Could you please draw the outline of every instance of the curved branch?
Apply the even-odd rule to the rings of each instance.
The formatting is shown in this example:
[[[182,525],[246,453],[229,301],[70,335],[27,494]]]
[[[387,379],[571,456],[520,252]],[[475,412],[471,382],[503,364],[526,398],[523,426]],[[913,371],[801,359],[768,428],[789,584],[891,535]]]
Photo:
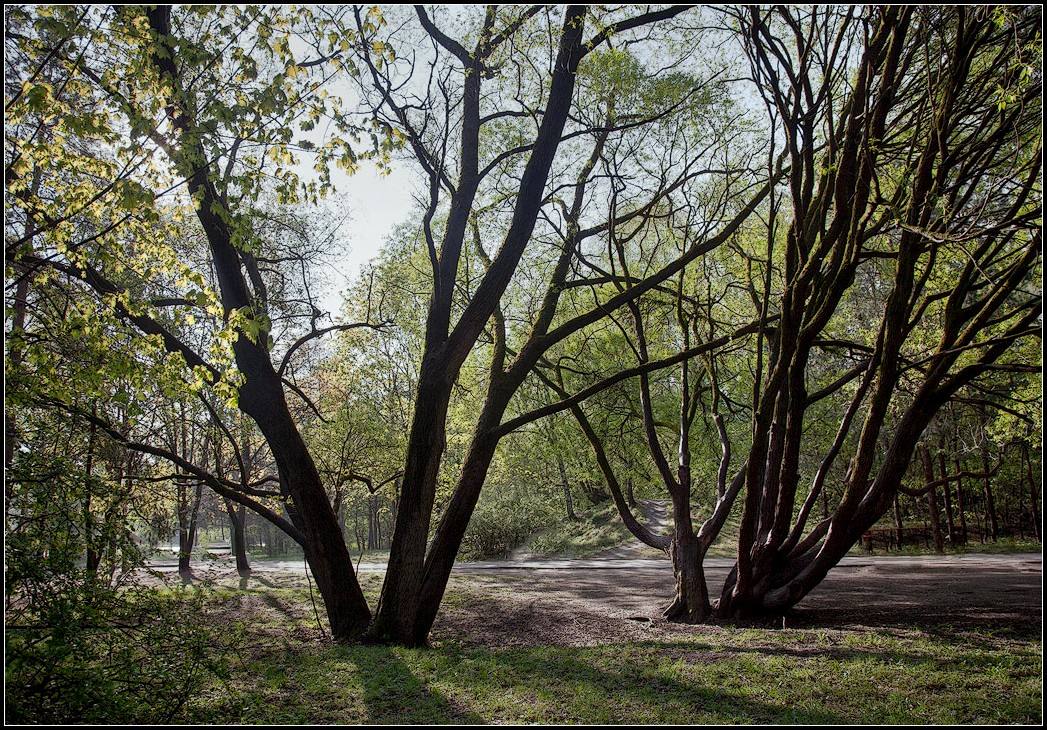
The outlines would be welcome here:
[[[131,450],[165,459],[204,483],[221,496],[243,505],[255,512],[281,530],[297,543],[304,546],[305,537],[302,532],[288,520],[250,497],[269,498],[280,498],[281,494],[255,489],[222,479],[176,454],[149,444],[133,441],[104,419],[94,414],[55,400],[48,400],[49,404],[86,420],[105,432],[110,438]]]
[[[727,345],[737,338],[757,332],[760,322],[754,322],[730,334],[688,349],[670,357],[651,361],[619,372],[583,389],[574,395],[553,403],[534,409],[503,423],[492,431],[492,435],[499,438],[531,422],[576,406],[588,398],[611,387],[616,384],[633,377],[663,369]]]

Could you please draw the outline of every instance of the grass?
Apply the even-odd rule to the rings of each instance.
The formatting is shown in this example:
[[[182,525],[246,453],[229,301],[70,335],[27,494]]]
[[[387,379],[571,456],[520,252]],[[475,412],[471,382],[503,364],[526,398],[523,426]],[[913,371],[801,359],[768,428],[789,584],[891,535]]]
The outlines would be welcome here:
[[[528,538],[527,545],[534,554],[545,557],[589,558],[634,539],[622,521],[613,502],[609,500],[598,505],[582,504],[576,507],[577,520],[569,520],[565,517],[538,533],[533,534]]]
[[[247,591],[215,590],[212,607],[215,620],[230,622],[229,643],[222,650],[229,672],[197,694],[185,708],[182,722],[215,724],[745,724],[1039,724],[1042,717],[1042,644],[1036,639],[988,629],[952,631],[889,628],[792,630],[707,626],[647,640],[582,647],[544,646],[482,647],[462,645],[452,637],[437,637],[434,647],[422,649],[334,645],[322,638],[305,589],[280,584]],[[471,600],[475,588],[451,591],[444,605],[450,610]],[[377,577],[364,585],[368,594],[378,590]]]
[[[577,510],[579,519],[572,521],[562,518],[527,538],[526,544],[532,552],[540,557],[581,558],[594,557],[605,551],[636,540],[624,525],[613,502],[608,501],[597,505],[582,504]],[[967,546],[953,547],[946,545],[944,554],[1003,554],[1021,552],[1042,552],[1042,544],[1034,540],[1002,537],[997,540],[984,542],[972,541]],[[728,517],[718,536],[709,549],[707,556],[715,558],[735,558],[737,554],[737,538],[740,520],[740,513],[735,509]],[[936,554],[932,545],[920,543],[887,550],[878,546],[872,553],[878,555],[911,556]],[[857,544],[849,551],[853,556],[870,554],[862,544]],[[651,548],[645,552],[651,556],[659,555],[659,551]],[[696,521],[696,527],[707,515],[702,513]]]
[[[1042,552],[1043,547],[1041,543],[1034,540],[1002,537],[994,541],[979,542],[973,541],[965,546],[950,546],[946,543],[943,554],[950,555],[975,554],[1005,554],[1029,552],[1036,553]],[[895,555],[902,556],[931,555],[935,554],[933,547],[924,544],[904,545],[900,548],[885,550],[877,547],[873,552],[878,555]],[[856,545],[851,551],[856,554],[860,553],[867,554],[862,546]]]
[[[988,622],[961,626],[789,629],[702,626],[670,631],[654,628],[641,639],[612,641],[590,646],[537,645],[504,629],[503,635],[529,645],[503,646],[485,639],[482,646],[466,643],[446,628],[428,649],[335,645],[327,639],[307,586],[295,574],[260,574],[239,589],[237,580],[162,591],[177,609],[187,594],[201,598],[200,610],[181,617],[207,630],[209,664],[217,670],[194,680],[186,702],[168,722],[179,724],[809,724],[1039,724],[1042,719],[1042,639]],[[512,580],[489,581],[485,575],[452,585],[442,608],[459,622],[472,620],[484,598],[496,593],[508,600],[514,595]],[[172,647],[141,659],[143,675],[170,660]],[[372,605],[380,588],[380,574],[362,574],[362,585]]]
[[[579,648],[545,646],[492,649],[463,647],[450,640],[430,649],[334,646],[307,639],[254,647],[251,658],[236,665],[227,678],[193,700],[186,710],[186,722],[233,724],[526,724],[854,724],[858,723],[955,724],[1040,723],[1042,658],[1038,643],[980,634],[967,637],[962,646],[919,632],[788,631],[709,628],[683,640],[638,642]]]

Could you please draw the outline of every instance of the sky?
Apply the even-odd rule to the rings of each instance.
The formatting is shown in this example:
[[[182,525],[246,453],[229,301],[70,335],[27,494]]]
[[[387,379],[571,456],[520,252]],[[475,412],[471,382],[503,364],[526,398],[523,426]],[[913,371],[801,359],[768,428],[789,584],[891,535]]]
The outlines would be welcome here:
[[[378,256],[386,240],[398,225],[410,216],[413,203],[413,192],[416,182],[403,166],[396,167],[383,178],[372,165],[364,163],[354,175],[344,176],[332,169],[332,178],[337,190],[333,206],[339,213],[348,208],[348,218],[340,231],[348,253],[335,271],[329,272],[331,283],[323,298],[326,309],[333,314],[340,310],[342,294],[367,263]]]

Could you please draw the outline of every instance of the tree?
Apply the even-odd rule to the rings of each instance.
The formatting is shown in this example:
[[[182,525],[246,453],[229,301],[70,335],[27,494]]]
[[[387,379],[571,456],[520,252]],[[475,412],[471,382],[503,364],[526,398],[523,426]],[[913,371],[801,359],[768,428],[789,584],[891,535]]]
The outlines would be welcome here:
[[[84,294],[90,311],[79,319],[38,320],[25,327],[77,327],[120,355],[104,358],[111,370],[117,365],[143,383],[152,381],[234,403],[261,429],[275,460],[287,518],[265,505],[266,489],[244,489],[146,438],[140,442],[102,418],[94,422],[112,437],[146,453],[165,458],[225,496],[272,519],[302,544],[328,609],[333,633],[341,639],[359,635],[371,619],[324,487],[294,419],[286,394],[294,391],[290,362],[308,342],[343,325],[319,326],[312,298],[306,296],[281,323],[260,242],[271,239],[256,208],[270,172],[275,194],[287,202],[319,193],[325,181],[301,185],[291,168],[293,141],[289,122],[302,114],[306,121],[330,111],[341,128],[348,128],[310,70],[330,63],[343,39],[334,38],[314,66],[296,64],[291,45],[310,13],[287,19],[278,9],[174,10],[163,6],[144,13],[136,9],[41,8],[33,18],[20,10],[7,37],[10,52],[22,60],[22,85],[8,95],[7,196],[23,223],[24,233],[7,236],[8,277],[49,292],[59,282]],[[51,404],[74,412],[83,410],[54,377],[53,364],[34,359],[34,375],[43,377]],[[338,138],[316,152],[322,174],[335,157],[348,166],[357,158]],[[204,244],[194,251],[177,250],[178,228],[194,218]],[[222,48],[246,34],[254,41],[254,55],[241,47],[227,55]],[[194,341],[183,336],[193,322],[208,326]],[[286,336],[281,348],[270,350],[271,337]]]
[[[1039,208],[1039,97],[1033,9],[983,16],[958,9],[759,9],[468,7],[452,19],[425,9],[405,10],[390,24],[379,8],[136,8],[19,10],[8,23],[7,233],[11,373],[39,384],[26,405],[74,414],[105,435],[266,518],[303,547],[336,639],[423,644],[436,617],[452,566],[504,436],[637,378],[648,447],[677,507],[679,574],[693,584],[702,551],[690,548],[691,444],[713,434],[723,450],[744,430],[743,466],[729,483],[725,457],[718,472],[719,525],[735,494],[744,495],[738,564],[718,603],[729,617],[779,610],[800,599],[891,503],[921,434],[943,404],[999,370],[1030,371],[1013,346],[1038,334]],[[382,344],[345,341],[345,377],[326,378],[315,355],[325,335],[390,329],[379,300],[353,302],[356,321],[327,322],[313,290],[312,263],[330,244],[291,206],[316,202],[330,187],[332,169],[404,151],[427,185],[410,255],[422,261],[420,322],[401,322],[401,342],[419,341],[387,402],[361,382]],[[374,615],[360,590],[339,518],[354,482],[377,488],[399,483],[389,566]],[[188,396],[212,445],[190,458],[160,441],[152,428],[162,407]],[[733,35],[749,63],[756,96],[692,49]],[[250,419],[273,473],[256,473],[244,459],[232,409]],[[678,470],[669,469],[658,413],[671,396],[677,398]],[[828,418],[831,402],[845,413],[818,459],[809,453],[811,417]],[[807,522],[829,479],[841,481],[837,510],[811,531]],[[128,402],[127,427],[91,407],[116,390]],[[687,617],[707,615],[706,598],[697,584],[680,592]],[[742,110],[753,99],[769,112],[762,144]],[[748,298],[727,316],[715,308],[720,290]],[[353,114],[329,83],[355,79]],[[535,382],[544,379],[561,398],[534,407]],[[849,314],[876,311],[880,329],[865,332]],[[806,500],[798,501],[802,468],[817,459]],[[610,335],[630,323],[635,356]],[[89,344],[80,353],[47,349],[64,338]],[[748,371],[754,385],[749,393],[722,374]],[[296,163],[308,154],[317,166],[316,179],[305,178]],[[402,439],[382,434],[395,421],[408,424]],[[846,479],[836,463],[845,449],[853,455]],[[590,358],[589,344],[609,344],[605,357]],[[717,414],[752,422],[719,424]],[[752,341],[749,359],[734,347]],[[468,412],[469,425],[448,424]]]
[[[1037,12],[970,13],[962,10],[780,8],[725,10],[749,63],[772,130],[769,166],[780,148],[788,163],[785,185],[767,200],[763,251],[741,236],[729,247],[746,275],[720,267],[709,282],[748,294],[758,322],[750,352],[749,429],[729,429],[720,420],[719,405],[745,403],[737,377],[727,386],[716,377],[716,368],[737,372],[738,349],[690,346],[689,333],[705,333],[709,344],[725,329],[712,310],[736,313],[738,303],[680,281],[661,303],[631,301],[632,328],[621,328],[636,356],[641,413],[653,462],[673,501],[675,526],[672,536],[653,535],[628,512],[602,445],[579,402],[618,379],[579,385],[572,396],[559,376],[546,379],[563,408],[570,408],[592,444],[627,525],[639,539],[673,556],[678,591],[666,614],[683,620],[738,619],[781,613],[803,598],[895,501],[922,434],[944,405],[971,392],[996,374],[1038,372],[1023,348],[1040,333],[1040,125]],[[693,487],[690,471],[695,413],[700,407],[715,424],[702,432],[723,445],[709,517],[697,533],[691,528]],[[709,602],[700,564],[736,494],[743,495],[737,559],[717,602]],[[667,459],[663,430],[672,421],[651,384],[652,365],[679,367],[678,376],[664,380],[675,403],[675,469]],[[678,355],[653,359],[649,354],[656,316],[677,324]],[[701,354],[706,356],[704,390],[683,361]],[[730,455],[743,454],[744,463],[729,480]],[[826,506],[823,520],[809,526],[819,500]],[[834,412],[837,426],[827,433],[824,424]],[[828,510],[830,488],[839,502]],[[849,450],[849,467],[837,466]]]
[[[394,50],[399,37],[383,37],[381,11],[350,10],[348,28],[338,14],[302,9],[290,17],[278,9],[161,9],[43,9],[33,18],[22,12],[7,42],[22,59],[22,85],[9,96],[8,201],[18,209],[23,231],[8,237],[9,280],[79,291],[99,324],[86,332],[111,346],[114,332],[125,346],[120,366],[136,376],[139,393],[151,382],[199,393],[207,410],[233,405],[255,422],[273,458],[284,515],[270,506],[273,490],[222,476],[155,443],[149,432],[125,433],[101,417],[90,422],[131,448],[169,461],[224,496],[268,518],[303,546],[336,638],[423,644],[438,609],[446,581],[499,439],[512,430],[500,424],[508,404],[538,358],[557,342],[597,321],[644,289],[642,284],[557,323],[557,305],[585,245],[608,227],[586,221],[596,166],[607,140],[660,124],[691,102],[702,89],[684,89],[683,98],[664,98],[646,115],[593,119],[574,111],[576,77],[581,61],[606,44],[661,43],[660,27],[689,8],[598,10],[588,35],[588,10],[572,6],[559,18],[548,8],[487,9],[472,31],[471,52],[420,9],[410,20],[431,45],[433,98],[403,102]],[[316,413],[318,406],[296,382],[294,364],[325,333],[379,324],[370,321],[323,326],[310,295],[283,318],[274,308],[273,275],[260,252],[269,240],[262,203],[267,173],[280,203],[314,198],[327,187],[330,162],[353,166],[361,153],[353,141],[367,129],[379,154],[403,142],[412,152],[431,183],[424,228],[432,277],[389,568],[375,620],[362,596],[332,503],[292,401]],[[485,405],[463,449],[457,484],[427,553],[452,390],[492,321]],[[687,184],[705,174],[695,156],[681,155],[636,190],[647,201],[619,222],[642,222],[678,205]],[[375,104],[368,128],[355,123],[321,86],[351,55]],[[505,295],[516,274],[538,275],[534,326],[523,333],[512,363]],[[716,235],[720,241],[751,212],[768,187],[740,174],[733,187],[743,195]],[[49,406],[89,415],[56,381],[53,362],[24,362],[47,380]],[[648,288],[664,281],[714,243],[695,241],[683,256],[644,277]],[[303,184],[291,165],[302,150],[316,153],[320,182]],[[310,133],[326,114],[342,134],[321,142],[294,139],[293,124]],[[179,248],[183,230],[194,229],[194,248]],[[492,143],[505,131],[515,134],[513,147]],[[566,173],[556,167],[567,150],[575,154]],[[50,326],[52,321],[26,319],[24,330]],[[465,266],[467,243],[475,250],[474,267]],[[432,225],[439,210],[447,210],[442,230]],[[66,136],[83,144],[61,147]]]
[[[817,13],[785,13],[783,17],[799,47],[798,63],[786,63],[768,17],[753,11],[746,25],[757,70],[764,79],[792,79],[793,86],[772,86],[771,103],[783,118],[792,165],[792,221],[787,234],[780,323],[772,339],[763,389],[755,403],[754,438],[748,461],[737,567],[720,597],[720,614],[739,616],[781,611],[799,601],[890,506],[922,434],[936,413],[957,393],[995,370],[1024,370],[1034,366],[1007,357],[1017,341],[1038,335],[1042,299],[1032,283],[1039,272],[1040,89],[1038,79],[1025,80],[1025,64],[1039,30],[1037,11],[994,16],[959,10],[892,9],[874,14],[849,103],[840,108],[839,141],[828,141],[829,163],[817,164],[805,101],[814,98],[801,71],[808,34],[823,27]],[[815,395],[807,392],[808,363],[819,337],[835,334],[831,319],[842,297],[863,269],[879,272],[883,308],[878,331],[835,440],[814,477],[804,504],[795,512],[805,411]],[[861,408],[865,413],[844,480],[844,492],[833,514],[803,536],[810,503],[827,477]],[[1000,104],[998,83],[1021,98],[1017,104]]]
[[[725,141],[721,133],[707,147],[677,135],[680,149],[649,170],[623,159],[646,131],[676,124],[707,91],[701,80],[630,114],[617,114],[611,96],[575,115],[572,102],[583,60],[600,58],[593,51],[606,42],[615,47],[635,29],[653,34],[686,9],[676,8],[628,16],[632,9],[619,9],[602,18],[594,36],[585,38],[586,10],[571,7],[556,30],[546,31],[558,41],[549,52],[549,73],[520,55],[518,47],[540,17],[550,22],[547,9],[487,10],[473,36],[472,51],[445,33],[423,9],[416,15],[437,57],[426,85],[404,87],[392,53],[396,39],[375,39],[365,47],[383,51],[365,55],[367,89],[376,90],[374,111],[398,129],[429,180],[429,199],[422,225],[432,271],[432,286],[395,536],[380,603],[369,637],[418,644],[426,641],[455,558],[501,437],[546,414],[540,409],[505,419],[511,400],[540,359],[554,346],[676,274],[689,263],[726,240],[754,210],[769,188],[764,179],[746,175],[751,168],[728,166],[725,203],[703,230],[696,230],[679,256],[645,268],[640,275],[609,273],[589,261],[591,244],[617,226],[645,230],[657,219],[687,216],[687,193],[713,173],[704,166]],[[448,408],[453,387],[489,323],[485,394],[455,485],[430,544],[426,550],[446,441]],[[594,205],[610,143],[635,178],[630,190],[636,202],[630,211]],[[511,282],[530,273],[521,266],[526,253],[542,251],[535,242],[547,243],[526,306],[513,306],[505,295]],[[562,306],[567,292],[624,275],[633,285],[624,291],[604,291],[594,306],[574,298],[575,313]],[[482,267],[475,280],[463,280],[463,261],[469,242]],[[504,142],[490,150],[483,144],[490,129],[520,144],[505,150]],[[571,161],[571,172],[553,174],[558,153]],[[509,84],[504,103],[487,79]],[[442,231],[433,226],[439,210],[447,210]],[[367,31],[363,12],[357,16],[357,31]],[[651,36],[661,51],[673,46]],[[456,75],[464,78],[460,88],[448,83]]]

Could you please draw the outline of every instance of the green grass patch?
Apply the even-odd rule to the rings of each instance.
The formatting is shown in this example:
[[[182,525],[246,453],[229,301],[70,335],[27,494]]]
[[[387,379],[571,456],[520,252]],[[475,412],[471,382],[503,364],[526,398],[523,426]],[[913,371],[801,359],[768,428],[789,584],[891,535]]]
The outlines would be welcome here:
[[[587,558],[635,540],[622,521],[613,502],[609,500],[596,505],[582,504],[576,507],[577,520],[570,520],[564,516],[527,537],[527,546],[537,555],[543,557]]]
[[[587,648],[537,647],[496,651],[447,645],[433,649],[410,650],[380,647],[303,647],[271,653],[244,668],[243,676],[232,678],[223,696],[193,704],[188,719],[209,723],[472,724],[485,723],[608,724],[845,724],[859,723],[926,724],[1039,723],[1041,716],[1040,656],[1032,646],[958,652],[929,638],[891,639],[875,634],[842,646],[823,646],[826,637],[803,632],[766,642],[757,631],[715,639],[617,645]]]
[[[1009,554],[1026,552],[1041,553],[1043,548],[1042,543],[1034,540],[1003,537],[994,541],[980,542],[971,542],[965,546],[950,546],[946,543],[942,554],[950,555],[973,554]],[[900,548],[886,550],[879,546],[875,547],[872,554],[906,556],[931,555],[935,554],[933,547],[925,544],[905,545]],[[850,550],[851,554],[870,554],[863,545],[856,545]]]
[[[181,719],[187,722],[222,724],[804,724],[1038,724],[1042,717],[1042,655],[1039,641],[999,636],[987,631],[940,637],[917,630],[788,630],[699,627],[686,636],[590,647],[533,646],[496,649],[462,646],[449,637],[426,649],[331,645],[321,639],[305,608],[307,591],[298,591],[299,620],[289,619],[280,632],[280,613],[258,610],[239,619],[246,646],[229,651],[227,675],[193,698]],[[224,593],[215,608],[235,600],[242,615],[244,600]],[[294,591],[280,591],[278,604],[293,604]]]

